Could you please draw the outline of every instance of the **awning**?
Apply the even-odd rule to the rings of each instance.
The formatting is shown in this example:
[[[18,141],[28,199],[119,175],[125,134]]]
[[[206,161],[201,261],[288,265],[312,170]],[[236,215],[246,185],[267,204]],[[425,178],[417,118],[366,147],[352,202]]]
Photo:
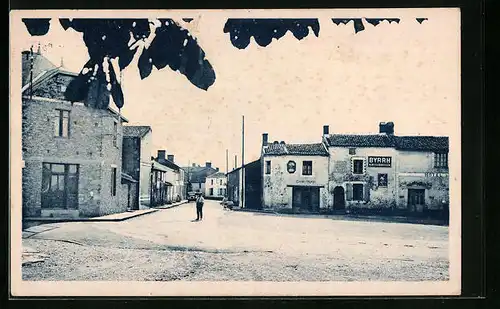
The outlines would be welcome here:
[[[124,180],[134,183],[135,183],[139,182],[136,180],[131,176],[125,173],[121,173],[121,177],[123,181]]]

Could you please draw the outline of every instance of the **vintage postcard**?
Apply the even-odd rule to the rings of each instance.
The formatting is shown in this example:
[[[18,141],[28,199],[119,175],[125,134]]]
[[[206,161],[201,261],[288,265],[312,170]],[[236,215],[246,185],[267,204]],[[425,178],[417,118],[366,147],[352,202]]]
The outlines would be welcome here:
[[[13,296],[336,296],[459,295],[461,290],[461,179],[460,10],[453,8],[425,9],[290,10],[12,11],[10,17],[10,154],[11,290]]]

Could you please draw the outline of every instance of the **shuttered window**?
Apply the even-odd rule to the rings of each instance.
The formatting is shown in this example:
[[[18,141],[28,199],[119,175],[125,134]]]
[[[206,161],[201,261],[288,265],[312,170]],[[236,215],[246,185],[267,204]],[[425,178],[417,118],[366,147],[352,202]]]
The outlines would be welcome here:
[[[266,165],[265,166],[265,174],[271,174],[271,161],[265,161]]]
[[[362,159],[356,159],[354,160],[353,161],[353,174],[363,174],[363,167],[364,163]]]
[[[347,183],[346,186],[346,200],[351,201],[353,200],[353,188],[351,183]]]

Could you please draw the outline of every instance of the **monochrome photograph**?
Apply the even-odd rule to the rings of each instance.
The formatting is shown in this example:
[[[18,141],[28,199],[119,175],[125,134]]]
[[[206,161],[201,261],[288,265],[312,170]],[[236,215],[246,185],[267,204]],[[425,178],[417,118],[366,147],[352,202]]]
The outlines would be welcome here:
[[[451,8],[431,9],[294,10],[78,11],[11,11],[10,74],[11,285],[15,296],[116,296],[451,295],[460,295],[461,185],[460,10]]]

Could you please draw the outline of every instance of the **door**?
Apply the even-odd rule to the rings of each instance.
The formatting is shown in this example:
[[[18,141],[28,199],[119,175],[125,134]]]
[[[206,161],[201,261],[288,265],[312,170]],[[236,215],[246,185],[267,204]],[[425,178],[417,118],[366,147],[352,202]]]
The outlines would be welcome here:
[[[302,210],[315,211],[319,209],[319,187],[293,187],[292,192],[293,196],[292,205],[293,208],[298,208]]]
[[[334,203],[333,208],[336,210],[340,210],[345,209],[345,195],[344,188],[340,186],[336,186],[338,187],[335,187],[333,192],[334,194]]]
[[[425,206],[425,189],[408,189],[408,207],[409,211],[416,212],[422,212]]]

